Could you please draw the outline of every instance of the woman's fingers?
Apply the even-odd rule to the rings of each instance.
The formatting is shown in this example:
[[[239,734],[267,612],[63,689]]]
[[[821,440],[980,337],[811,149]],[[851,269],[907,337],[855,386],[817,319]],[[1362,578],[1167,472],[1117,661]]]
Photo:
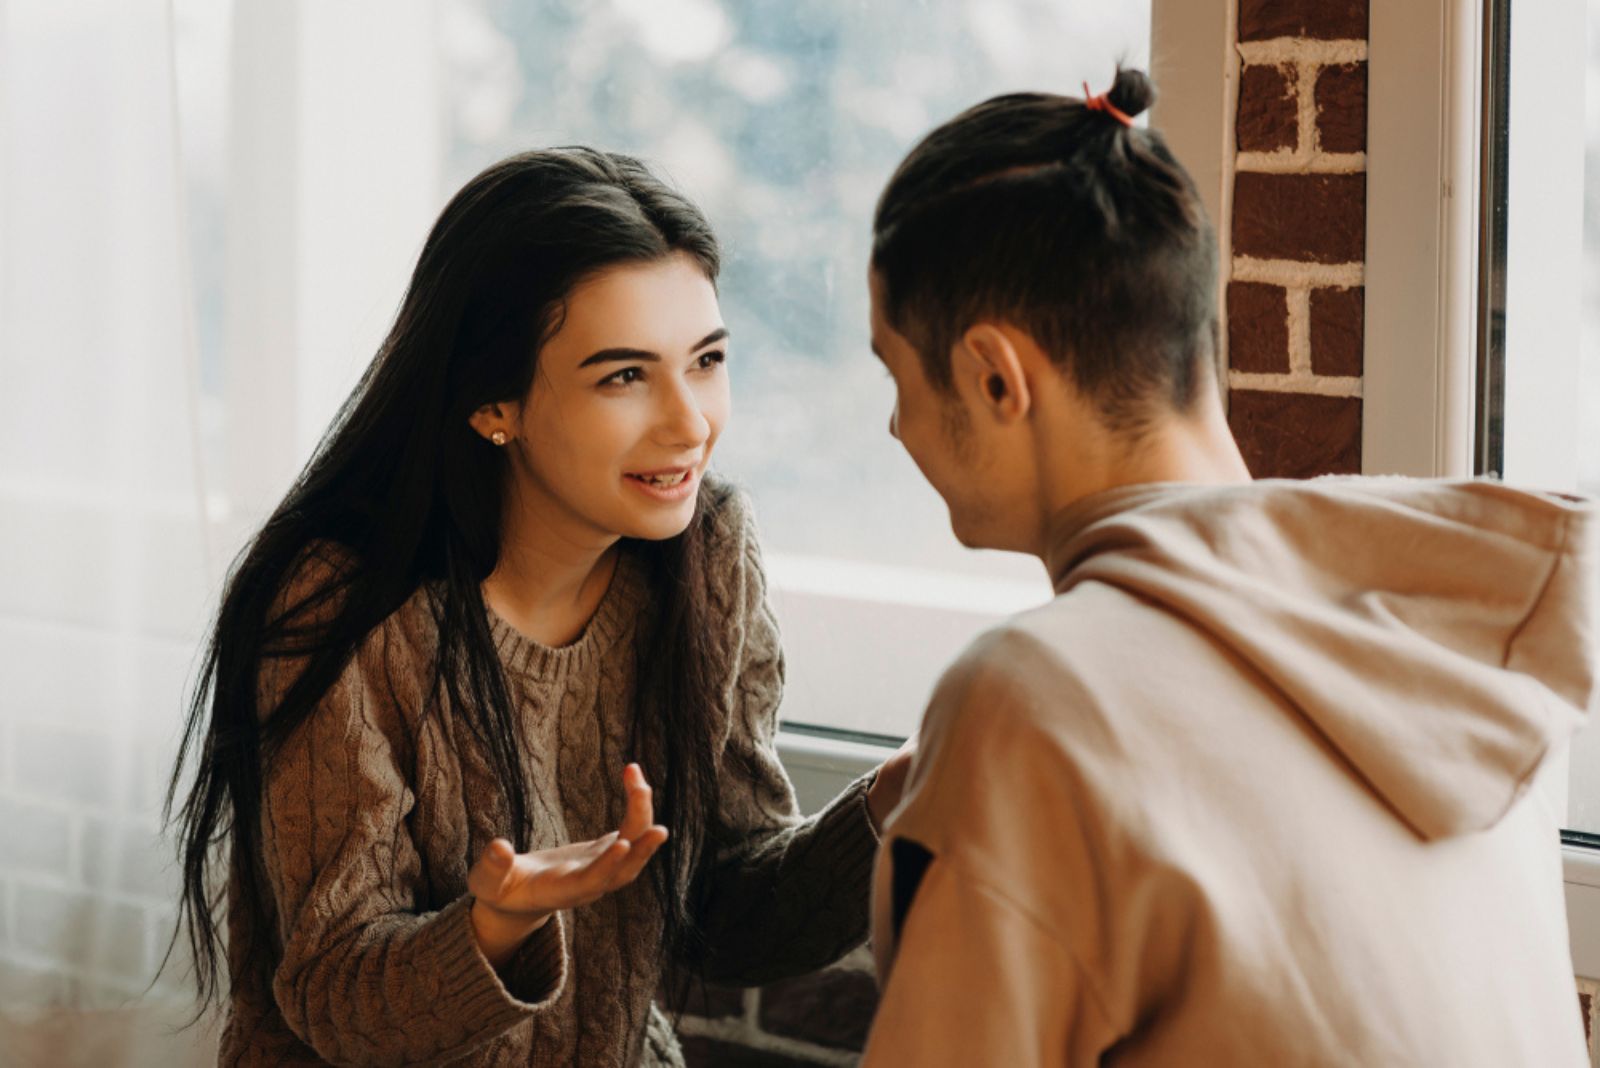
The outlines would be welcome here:
[[[626,813],[620,831],[621,837],[632,843],[647,832],[654,822],[653,805],[653,792],[637,763],[631,763],[624,769],[623,778],[627,803]]]
[[[613,877],[612,888],[619,888],[629,884],[636,880],[647,863],[668,838],[667,828],[657,825],[649,828],[634,843],[628,855],[619,866]]]
[[[630,764],[623,773],[628,805],[621,829],[600,838],[520,855],[515,853],[509,841],[499,837],[487,846],[469,874],[468,888],[478,899],[508,911],[555,911],[585,904],[635,881],[669,835],[666,828],[654,823],[652,791],[638,764]]]
[[[512,880],[514,870],[519,859],[510,842],[503,838],[496,838],[485,847],[469,873],[468,880],[469,891],[477,898],[489,902],[497,901],[503,896]]]

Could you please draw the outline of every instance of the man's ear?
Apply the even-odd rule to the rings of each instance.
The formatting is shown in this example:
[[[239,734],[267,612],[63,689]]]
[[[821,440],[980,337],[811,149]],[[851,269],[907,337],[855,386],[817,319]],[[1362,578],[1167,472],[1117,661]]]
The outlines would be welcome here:
[[[469,418],[469,424],[480,436],[497,444],[502,444],[507,440],[515,439],[517,435],[520,406],[512,402],[495,402],[481,406],[475,410]],[[494,439],[497,433],[504,436],[499,440]]]
[[[959,384],[973,388],[974,406],[1002,424],[1011,424],[1026,418],[1032,406],[1031,390],[1016,342],[1007,330],[994,323],[978,323],[968,328],[961,337],[954,354],[954,371]]]

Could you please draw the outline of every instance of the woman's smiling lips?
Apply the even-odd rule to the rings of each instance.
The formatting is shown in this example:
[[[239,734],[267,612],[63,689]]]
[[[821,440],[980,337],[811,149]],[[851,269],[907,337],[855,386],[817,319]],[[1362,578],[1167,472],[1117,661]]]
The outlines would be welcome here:
[[[697,488],[698,476],[697,470],[692,467],[674,467],[642,472],[631,472],[624,475],[625,481],[654,500],[668,503],[681,501],[691,496]]]

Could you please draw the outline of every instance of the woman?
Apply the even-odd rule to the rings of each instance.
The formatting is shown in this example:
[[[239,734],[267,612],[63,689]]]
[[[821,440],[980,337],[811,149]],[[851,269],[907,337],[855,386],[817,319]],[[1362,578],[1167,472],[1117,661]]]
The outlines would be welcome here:
[[[772,745],[783,664],[747,502],[706,472],[729,411],[727,340],[716,297],[718,246],[702,214],[630,157],[565,148],[515,156],[478,175],[446,207],[426,243],[392,332],[301,477],[244,553],[225,591],[183,747],[197,752],[196,778],[182,808],[185,918],[204,996],[218,994],[218,940],[207,877],[212,846],[226,843],[229,1016],[220,1057],[225,1064],[401,1063],[647,1065],[681,1064],[674,1035],[651,999],[664,976],[753,984],[822,966],[864,938],[875,828],[897,800],[905,757],[854,784],[818,816],[802,821]]]

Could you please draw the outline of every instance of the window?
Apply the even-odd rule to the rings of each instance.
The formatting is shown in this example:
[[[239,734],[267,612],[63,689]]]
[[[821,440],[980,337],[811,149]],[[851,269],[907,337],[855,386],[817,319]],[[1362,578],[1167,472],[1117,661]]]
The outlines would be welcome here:
[[[1572,397],[1556,409],[1557,420],[1543,446],[1556,452],[1556,461],[1566,468],[1561,485],[1573,483],[1583,493],[1600,496],[1600,1],[1586,0],[1587,33],[1573,35],[1583,42],[1581,75],[1576,71],[1559,90],[1569,102],[1559,116],[1569,121],[1559,130],[1549,130],[1545,136],[1576,143],[1581,129],[1581,159],[1565,160],[1566,148],[1560,150],[1570,174],[1566,184],[1582,184],[1559,202],[1569,234],[1571,215],[1582,210],[1581,261],[1570,274],[1577,284],[1578,345],[1569,347],[1567,358],[1540,367],[1536,352],[1507,349],[1503,356],[1505,385],[1510,404],[1519,395],[1539,388],[1528,381],[1547,374],[1554,389],[1574,389]],[[1566,827],[1589,834],[1600,834],[1600,732],[1591,724],[1573,746]],[[1508,426],[1507,450],[1522,444],[1512,433],[1533,437],[1538,411],[1525,416],[1522,426]],[[1517,225],[1516,211],[1528,197],[1514,188],[1507,191],[1512,205],[1511,225]],[[1548,280],[1531,271],[1530,285],[1548,284]],[[1513,138],[1522,131],[1513,116],[1511,128]],[[1508,316],[1521,314],[1521,308],[1511,304]]]
[[[1478,285],[1480,303],[1473,424],[1475,474],[1503,474],[1510,482],[1566,492],[1600,493],[1600,275],[1600,37],[1600,0],[1534,12],[1496,0],[1486,5],[1483,28],[1483,90]],[[1577,737],[1569,762],[1564,826],[1579,832],[1600,833],[1600,735],[1591,729]],[[1582,216],[1581,231],[1571,221]]]

